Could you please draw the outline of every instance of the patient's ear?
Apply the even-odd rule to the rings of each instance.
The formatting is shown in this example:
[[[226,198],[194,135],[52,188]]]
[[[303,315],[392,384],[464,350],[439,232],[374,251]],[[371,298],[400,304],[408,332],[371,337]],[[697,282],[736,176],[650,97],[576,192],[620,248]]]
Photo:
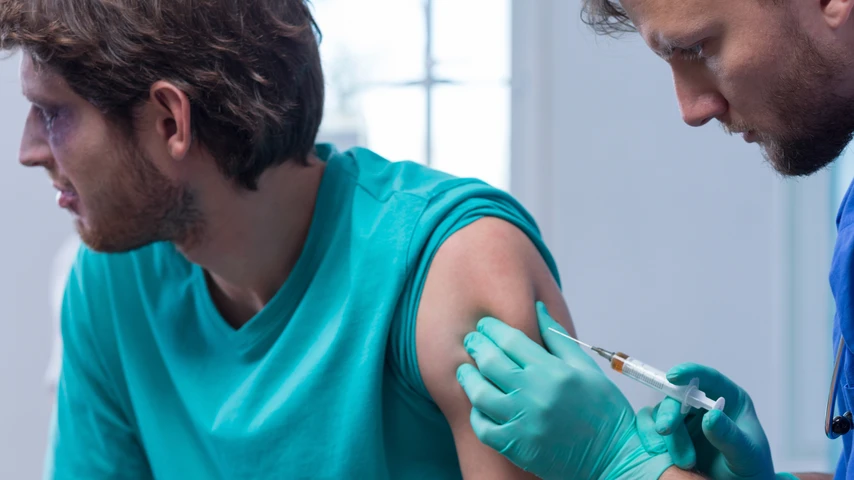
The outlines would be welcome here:
[[[156,135],[156,141],[164,143],[167,154],[174,160],[179,161],[184,159],[190,149],[192,141],[191,126],[191,104],[186,94],[174,84],[164,81],[158,81],[151,86],[148,104],[153,111],[149,121],[154,122],[151,126]]]

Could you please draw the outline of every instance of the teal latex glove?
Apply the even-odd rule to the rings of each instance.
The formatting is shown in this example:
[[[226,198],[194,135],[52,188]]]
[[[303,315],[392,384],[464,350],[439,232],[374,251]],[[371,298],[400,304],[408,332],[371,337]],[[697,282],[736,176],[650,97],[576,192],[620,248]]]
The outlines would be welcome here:
[[[726,403],[723,411],[702,411],[693,409],[686,415],[681,414],[681,402],[667,397],[654,408],[647,407],[638,412],[637,424],[644,447],[651,453],[669,452],[676,465],[684,469],[695,468],[699,472],[716,480],[757,479],[775,478],[774,469],[768,442],[755,411],[751,398],[742,388],[714,369],[695,364],[679,364],[667,373],[668,380],[677,385],[686,385],[694,378],[699,378],[699,387],[711,398],[725,397]],[[777,479],[792,478],[789,474],[778,474]]]
[[[543,304],[537,303],[539,328],[550,353],[520,331],[494,318],[484,318],[478,323],[477,330],[466,337],[465,346],[479,368],[466,364],[459,367],[456,376],[472,403],[471,422],[474,432],[483,443],[500,452],[521,468],[546,479],[656,479],[673,463],[665,449],[652,455],[644,449],[637,434],[634,411],[628,401],[591,358],[574,343],[547,330],[553,328],[565,333],[564,329],[549,316]]]

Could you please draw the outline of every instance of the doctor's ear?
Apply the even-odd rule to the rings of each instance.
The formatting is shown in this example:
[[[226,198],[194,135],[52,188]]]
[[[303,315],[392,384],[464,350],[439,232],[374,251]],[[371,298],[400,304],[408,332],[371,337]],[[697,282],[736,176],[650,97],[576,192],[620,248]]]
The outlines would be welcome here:
[[[824,20],[831,29],[836,30],[847,24],[851,16],[852,8],[854,4],[854,0],[811,0],[820,6]]]

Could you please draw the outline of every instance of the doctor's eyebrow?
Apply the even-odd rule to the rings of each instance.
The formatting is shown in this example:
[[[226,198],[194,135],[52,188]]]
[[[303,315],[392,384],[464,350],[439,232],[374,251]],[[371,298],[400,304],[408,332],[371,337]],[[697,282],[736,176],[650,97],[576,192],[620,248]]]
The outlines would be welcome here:
[[[645,32],[644,39],[655,54],[666,60],[670,60],[678,49],[690,49],[700,40],[716,28],[713,24],[705,25],[698,24],[692,26],[683,32],[679,32],[678,35],[670,36],[660,31],[653,31]]]

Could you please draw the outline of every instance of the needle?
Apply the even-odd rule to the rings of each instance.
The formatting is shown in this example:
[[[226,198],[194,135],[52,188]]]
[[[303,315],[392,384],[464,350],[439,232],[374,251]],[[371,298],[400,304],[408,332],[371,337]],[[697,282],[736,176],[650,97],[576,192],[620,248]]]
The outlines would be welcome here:
[[[574,341],[579,344],[588,348],[593,349],[593,347],[564,333],[559,331],[552,327],[549,327],[549,330],[562,336]]]

